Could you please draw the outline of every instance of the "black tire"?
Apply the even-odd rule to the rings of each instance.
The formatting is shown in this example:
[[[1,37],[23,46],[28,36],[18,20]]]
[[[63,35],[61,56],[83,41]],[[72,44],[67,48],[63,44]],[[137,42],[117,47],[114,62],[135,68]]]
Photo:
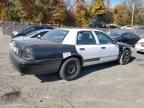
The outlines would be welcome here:
[[[125,50],[121,55],[119,60],[119,64],[124,65],[128,64],[130,60],[131,56],[131,52],[129,50]]]
[[[59,74],[62,79],[69,81],[76,79],[80,73],[81,69],[81,64],[79,59],[75,58],[70,58],[66,60],[65,60],[60,69]]]

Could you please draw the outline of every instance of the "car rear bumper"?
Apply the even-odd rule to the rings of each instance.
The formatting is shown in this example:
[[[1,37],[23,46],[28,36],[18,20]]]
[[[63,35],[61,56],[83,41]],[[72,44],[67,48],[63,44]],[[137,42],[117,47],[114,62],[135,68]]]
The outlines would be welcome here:
[[[53,73],[58,71],[62,61],[61,59],[49,60],[39,60],[31,61],[27,61],[23,59],[22,59],[14,54],[15,53],[10,52],[9,54],[10,58],[11,61],[14,66],[17,70],[23,74],[36,74],[36,75],[40,74]]]

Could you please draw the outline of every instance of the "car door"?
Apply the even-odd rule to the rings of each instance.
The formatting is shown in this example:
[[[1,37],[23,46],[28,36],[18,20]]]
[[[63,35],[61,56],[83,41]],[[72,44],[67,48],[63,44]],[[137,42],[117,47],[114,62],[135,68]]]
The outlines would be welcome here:
[[[95,31],[95,33],[99,42],[100,50],[101,48],[100,53],[100,62],[105,62],[112,61],[117,59],[119,54],[119,49],[117,44],[114,44],[112,39],[104,33],[99,31]]]
[[[95,64],[99,63],[100,59],[100,54],[101,48],[100,50],[99,44],[98,46],[95,38],[91,31],[79,31],[77,34],[77,39],[76,48],[78,53],[83,57],[84,63],[83,65],[86,66]]]

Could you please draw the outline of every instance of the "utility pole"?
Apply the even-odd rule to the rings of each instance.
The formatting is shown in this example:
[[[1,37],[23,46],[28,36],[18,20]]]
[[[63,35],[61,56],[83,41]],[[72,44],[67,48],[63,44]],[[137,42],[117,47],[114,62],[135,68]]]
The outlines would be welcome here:
[[[132,17],[131,21],[131,25],[132,27],[134,23],[134,19],[135,9],[135,2],[133,0],[132,7]]]

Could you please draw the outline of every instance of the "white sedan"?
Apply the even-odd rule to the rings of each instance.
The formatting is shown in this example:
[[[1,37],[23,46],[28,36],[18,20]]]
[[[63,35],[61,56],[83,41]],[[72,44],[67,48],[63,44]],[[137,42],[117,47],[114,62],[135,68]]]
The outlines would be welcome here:
[[[135,46],[137,52],[144,52],[144,38],[142,39],[140,39]]]

